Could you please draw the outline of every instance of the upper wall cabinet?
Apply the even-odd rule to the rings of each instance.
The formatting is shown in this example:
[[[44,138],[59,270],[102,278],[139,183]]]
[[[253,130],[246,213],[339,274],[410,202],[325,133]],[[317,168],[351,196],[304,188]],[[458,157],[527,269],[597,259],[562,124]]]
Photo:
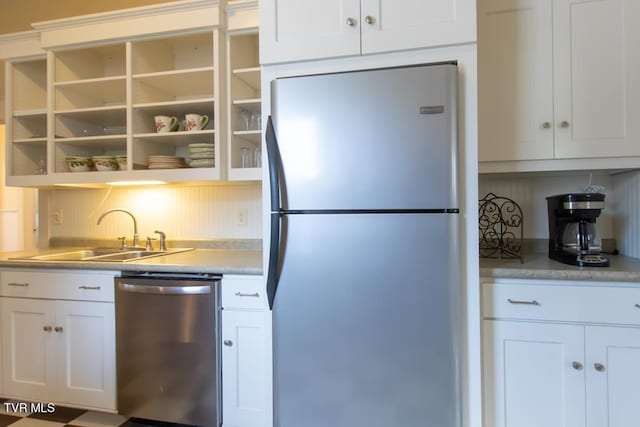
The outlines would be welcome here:
[[[640,65],[640,57],[637,53],[637,42],[640,38],[640,30],[636,24],[640,17],[640,2],[633,0],[489,0],[478,2],[479,147],[480,172],[488,172],[555,169],[559,164],[561,169],[576,168],[621,167],[620,157],[627,166],[640,164],[640,145]]]
[[[261,146],[262,128],[261,87],[261,70],[259,64],[259,21],[257,0],[237,0],[227,4],[226,61],[226,70],[228,101],[227,128],[228,180],[261,180],[262,154]]]
[[[175,2],[33,24],[37,48],[27,49],[29,56],[17,49],[23,41],[7,40],[6,46],[0,46],[0,59],[7,59],[7,185],[47,187],[62,184],[99,184],[121,181],[203,182],[224,179],[226,175],[226,141],[223,124],[226,114],[225,70],[220,65],[225,51],[221,36],[220,13],[217,0],[183,0]],[[161,132],[157,127],[157,116],[164,116],[175,123],[170,132]],[[94,158],[95,170],[78,170],[79,158]],[[198,118],[198,126],[186,125]]]
[[[46,53],[40,48],[38,32],[33,31],[0,37],[0,59],[5,60],[5,72],[6,84],[5,88],[6,104],[5,114],[6,132],[5,160],[6,160],[6,176],[18,176],[29,182],[38,182],[46,172],[47,156],[47,68]]]
[[[472,42],[476,41],[476,0],[285,0],[260,0],[261,40],[260,61],[264,64],[308,60],[422,48]]]

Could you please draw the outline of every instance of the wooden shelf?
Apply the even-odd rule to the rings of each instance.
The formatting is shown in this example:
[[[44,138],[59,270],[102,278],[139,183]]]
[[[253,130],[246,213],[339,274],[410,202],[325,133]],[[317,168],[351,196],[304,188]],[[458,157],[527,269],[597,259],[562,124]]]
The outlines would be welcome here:
[[[259,90],[261,86],[261,80],[260,67],[252,67],[248,68],[233,69],[232,74],[247,84],[254,89]]]

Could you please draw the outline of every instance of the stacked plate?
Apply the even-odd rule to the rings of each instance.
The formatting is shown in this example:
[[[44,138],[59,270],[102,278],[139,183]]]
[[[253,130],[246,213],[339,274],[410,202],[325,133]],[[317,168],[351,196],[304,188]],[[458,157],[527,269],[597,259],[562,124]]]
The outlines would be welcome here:
[[[160,155],[152,155],[148,157],[148,169],[165,169],[182,168],[186,166],[184,157]]]
[[[191,144],[187,147],[189,147],[190,157],[189,166],[194,167],[215,167],[215,161],[214,144],[210,143],[197,143],[195,144]]]

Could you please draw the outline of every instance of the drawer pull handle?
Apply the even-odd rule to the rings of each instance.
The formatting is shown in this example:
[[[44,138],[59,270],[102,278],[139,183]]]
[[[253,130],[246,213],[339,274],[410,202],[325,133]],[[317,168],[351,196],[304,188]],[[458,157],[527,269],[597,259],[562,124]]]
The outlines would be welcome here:
[[[247,294],[247,293],[236,292],[235,295],[235,296],[242,297],[259,297],[259,293],[256,292],[256,293]]]
[[[51,326],[43,326],[43,331],[47,332],[51,332],[52,328]]]
[[[583,368],[583,364],[579,362],[575,361],[572,362],[572,367],[574,370],[581,371]]]
[[[599,372],[604,372],[606,370],[604,365],[600,363],[594,363],[594,369]]]
[[[54,329],[55,333],[56,332],[62,333],[63,331],[63,327],[59,326],[56,326]]]
[[[28,287],[29,285],[29,283],[20,283],[12,282],[7,284],[9,285],[7,286],[20,287]]]
[[[517,300],[513,300],[509,298],[508,301],[508,302],[512,304],[529,305],[539,306],[541,305],[537,300],[525,301]]]
[[[80,288],[78,289],[91,290],[99,290],[102,288],[99,286],[89,286],[83,285],[78,287]]]

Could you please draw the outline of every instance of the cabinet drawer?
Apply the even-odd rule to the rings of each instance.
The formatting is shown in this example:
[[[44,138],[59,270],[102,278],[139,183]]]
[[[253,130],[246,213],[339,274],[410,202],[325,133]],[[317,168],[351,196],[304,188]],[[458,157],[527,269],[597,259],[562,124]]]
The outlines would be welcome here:
[[[640,287],[635,288],[599,286],[545,285],[534,285],[483,283],[482,288],[483,314],[484,318],[500,318],[584,322],[625,324],[640,325]]]
[[[264,279],[260,276],[235,276],[229,277],[225,276],[222,280],[221,292],[222,298],[221,300],[223,308],[228,309],[233,308],[237,309],[260,310],[264,310],[268,309],[268,304]]]
[[[33,298],[62,299],[92,301],[114,301],[114,272],[60,271],[53,272],[31,271],[1,271],[0,276],[0,283],[2,296],[10,297]]]

